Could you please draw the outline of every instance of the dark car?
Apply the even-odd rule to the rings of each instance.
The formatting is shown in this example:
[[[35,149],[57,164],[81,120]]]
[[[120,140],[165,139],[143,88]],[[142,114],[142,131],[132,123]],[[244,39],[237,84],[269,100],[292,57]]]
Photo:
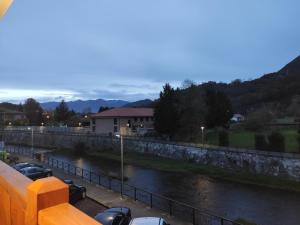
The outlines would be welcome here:
[[[74,204],[79,201],[86,197],[86,188],[82,186],[74,184],[75,183],[71,180],[63,180],[65,183],[69,185],[69,202],[72,204]]]
[[[29,178],[33,180],[34,180],[47,177],[52,176],[52,171],[51,169],[47,169],[42,167],[26,167],[24,168],[19,170],[20,172]]]
[[[29,167],[38,167],[43,168],[43,166],[38,164],[31,163],[25,162],[21,163],[18,163],[13,166],[13,168],[14,168],[19,171],[24,168]]]
[[[129,208],[123,207],[115,207],[105,210],[104,212],[97,214],[95,218],[96,220],[104,225],[128,225],[131,219],[131,211]]]

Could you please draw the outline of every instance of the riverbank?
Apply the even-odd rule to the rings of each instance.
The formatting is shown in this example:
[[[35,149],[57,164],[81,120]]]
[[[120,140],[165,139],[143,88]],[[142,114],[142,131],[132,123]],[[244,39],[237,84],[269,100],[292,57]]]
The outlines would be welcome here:
[[[260,175],[256,175],[245,172],[239,171],[230,171],[223,169],[211,166],[206,165],[202,165],[171,159],[154,156],[145,154],[126,152],[124,155],[124,163],[152,169],[170,172],[193,173],[202,175],[217,179],[234,182],[245,184],[258,186],[290,191],[300,192],[300,182],[297,182],[268,176]],[[95,159],[100,158],[108,159],[116,161],[120,161],[120,153],[108,150],[103,151],[86,151],[83,153],[86,158],[91,158]],[[59,153],[70,154],[71,149],[62,149],[60,150],[55,150],[59,152]]]

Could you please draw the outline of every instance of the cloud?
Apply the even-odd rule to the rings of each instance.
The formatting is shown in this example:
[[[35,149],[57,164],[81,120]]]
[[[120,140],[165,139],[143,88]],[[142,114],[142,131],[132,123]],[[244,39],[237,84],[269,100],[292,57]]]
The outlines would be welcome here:
[[[187,79],[199,82],[211,80],[222,81],[230,81],[237,78],[244,79],[256,77],[266,73],[276,71],[283,65],[299,54],[300,44],[299,40],[300,36],[298,16],[299,1],[289,0],[284,2],[268,0],[264,1],[208,0],[158,0],[148,1],[132,0],[115,2],[111,1],[87,0],[83,2],[78,0],[53,1],[47,0],[41,1],[28,0],[24,1],[15,1],[5,18],[0,22],[0,88],[10,90],[28,90],[23,93],[10,93],[6,97],[2,95],[1,99],[17,101],[16,95],[21,96],[33,95],[41,99],[82,98],[124,98],[137,100],[147,96],[157,96],[163,84],[167,82],[176,85]],[[51,89],[59,92],[51,93]]]

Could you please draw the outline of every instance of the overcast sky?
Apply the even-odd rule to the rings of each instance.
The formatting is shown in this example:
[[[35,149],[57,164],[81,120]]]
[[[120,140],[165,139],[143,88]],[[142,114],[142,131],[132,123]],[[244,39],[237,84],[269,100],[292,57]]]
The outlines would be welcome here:
[[[164,83],[168,82],[175,86],[180,86],[183,80],[189,79],[199,83],[211,80],[229,82],[237,78],[245,80],[278,70],[285,64],[300,54],[300,21],[299,16],[300,0],[255,0],[249,1],[229,0],[100,0],[16,0],[0,23],[0,101],[21,101],[28,97],[33,97],[41,101],[55,100],[94,99],[99,98],[110,99],[135,100],[147,98],[156,98]]]

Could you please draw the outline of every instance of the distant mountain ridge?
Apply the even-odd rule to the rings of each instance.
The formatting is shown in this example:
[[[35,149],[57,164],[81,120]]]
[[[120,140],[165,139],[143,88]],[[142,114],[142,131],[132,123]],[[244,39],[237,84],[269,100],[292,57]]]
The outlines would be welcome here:
[[[231,100],[235,112],[244,113],[257,109],[265,105],[271,105],[276,106],[279,110],[283,110],[290,105],[293,98],[300,95],[300,55],[293,60],[282,68],[276,72],[263,75],[259,78],[248,81],[243,81],[237,80],[230,83],[223,83],[209,82],[198,85],[198,88],[203,89],[207,87],[214,87],[224,92],[228,95]]]
[[[142,107],[147,107],[145,108],[153,107],[153,103],[154,103],[152,100],[148,99],[143,99],[145,100],[141,100],[134,102],[129,103],[121,107],[133,107],[137,108]]]
[[[98,99],[96,100],[84,100],[68,101],[66,102],[70,110],[74,110],[76,112],[87,112],[89,111],[94,113],[98,112],[98,111],[101,106],[104,107],[114,108],[123,107],[151,107],[153,102],[153,101],[149,99],[141,100],[135,102],[131,102],[122,100],[110,100]],[[40,103],[40,104],[44,110],[53,110],[58,106],[60,102],[56,102],[52,101],[53,102],[48,102]]]
[[[76,112],[87,112],[89,111],[94,113],[99,111],[100,106],[105,107],[113,107],[113,108],[117,107],[121,107],[129,103],[128,101],[118,100],[111,100],[98,99],[94,100],[82,100],[70,101],[66,102],[70,110],[74,110]],[[45,110],[52,110],[56,108],[60,102],[44,102],[46,103],[41,103],[42,108]]]

